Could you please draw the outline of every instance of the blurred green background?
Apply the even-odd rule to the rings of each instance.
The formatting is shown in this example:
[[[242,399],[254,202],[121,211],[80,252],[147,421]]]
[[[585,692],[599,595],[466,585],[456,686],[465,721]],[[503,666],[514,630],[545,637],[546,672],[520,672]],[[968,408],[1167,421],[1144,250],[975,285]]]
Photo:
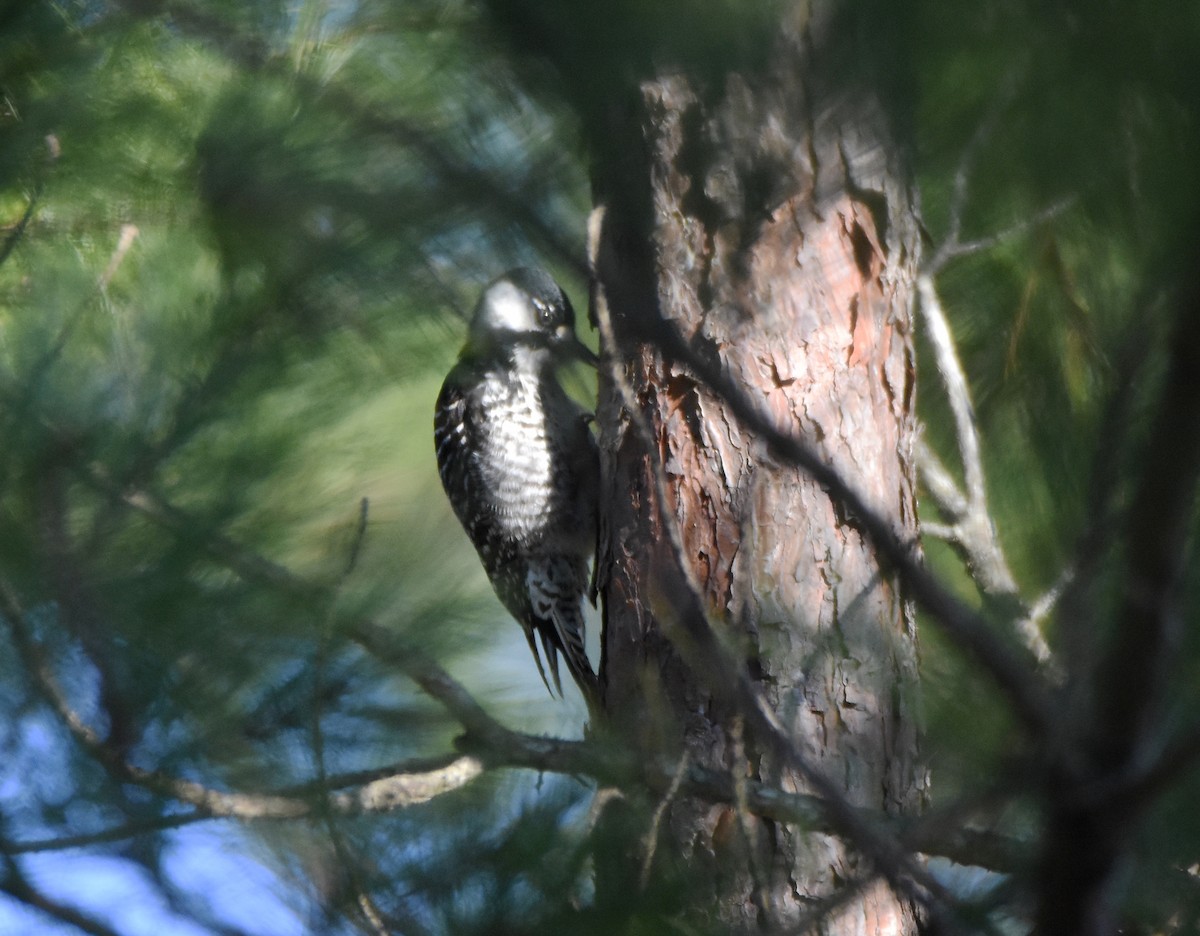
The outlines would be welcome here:
[[[268,790],[311,779],[319,756],[329,774],[445,751],[456,729],[403,678],[331,636],[335,616],[356,613],[397,629],[435,655],[513,728],[578,736],[584,707],[546,698],[517,627],[504,614],[440,492],[433,459],[430,410],[481,285],[519,262],[548,266],[583,309],[583,229],[589,205],[586,141],[604,100],[648,62],[714,65],[711,49],[729,44],[742,64],[761,54],[762,7],[717,2],[580,5],[359,0],[0,0],[0,574],[79,712],[124,739],[133,762],[223,788]],[[888,18],[894,119],[919,181],[930,254],[945,237],[964,165],[963,238],[988,237],[1061,204],[1053,218],[949,266],[938,280],[974,391],[999,536],[1027,599],[1056,582],[1087,524],[1097,477],[1132,478],[1161,367],[1163,312],[1177,283],[1194,275],[1200,4],[1142,5],[923,0]],[[78,747],[47,708],[8,627],[0,631],[0,844],[5,845],[0,932],[76,932],[29,908],[24,880],[120,932],[356,932],[355,894],[366,889],[403,932],[545,932],[587,895],[579,870],[587,785],[570,779],[498,774],[423,808],[341,823],[342,850],[321,823],[186,825],[175,805],[117,781]],[[1005,776],[1011,726],[985,683],[930,631],[922,640],[935,800]],[[1164,919],[1195,901],[1191,881],[1152,869],[1190,865],[1200,838],[1186,788],[1163,808],[1145,849],[1159,859],[1133,884],[1131,901],[1148,920]],[[223,536],[307,579],[335,586],[328,606],[243,581],[210,547]],[[950,460],[953,429],[923,344],[920,402],[927,440]],[[31,856],[26,845],[132,824],[181,828]],[[1190,631],[1173,702],[1180,714],[1196,710],[1196,641]],[[534,29],[543,20],[572,38],[569,69]],[[957,559],[929,542],[934,566],[975,597]],[[1089,593],[1097,642],[1110,626],[1111,595]],[[595,389],[582,371],[569,384],[586,401]],[[1128,407],[1115,429],[1108,414],[1122,393]]]

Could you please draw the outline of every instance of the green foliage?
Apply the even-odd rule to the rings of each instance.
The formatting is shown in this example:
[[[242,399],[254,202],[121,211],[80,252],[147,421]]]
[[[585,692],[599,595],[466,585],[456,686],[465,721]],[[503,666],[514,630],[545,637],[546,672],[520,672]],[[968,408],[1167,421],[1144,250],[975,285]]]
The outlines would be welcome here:
[[[0,0],[0,575],[70,698],[96,729],[122,737],[134,761],[219,788],[270,790],[312,780],[317,747],[330,774],[446,750],[456,729],[391,669],[332,638],[337,621],[362,616],[392,627],[472,676],[471,687],[524,726],[562,728],[561,710],[511,690],[530,677],[519,635],[497,605],[436,486],[429,429],[431,405],[479,284],[508,266],[537,257],[562,271],[578,270],[588,201],[578,137],[596,142],[609,131],[610,92],[665,61],[711,71],[760,62],[775,3],[389,2]],[[1161,313],[1171,300],[1197,206],[1196,14],[1171,8],[925,0],[898,31],[864,39],[863,56],[909,62],[889,91],[904,102],[932,252],[961,208],[964,239],[988,237],[1063,201],[1055,217],[949,266],[938,280],[974,395],[999,536],[1027,597],[1052,586],[1095,515],[1097,478],[1110,464],[1123,491],[1132,485],[1161,374]],[[292,879],[289,900],[331,931],[345,931],[361,887],[407,932],[514,932],[579,926],[583,786],[494,777],[405,813],[344,822],[348,863],[320,823],[259,826],[236,844]],[[93,832],[131,821],[159,821],[177,807],[106,774],[49,714],[8,620],[0,631],[0,741],[8,758],[0,842]],[[930,753],[939,798],[1007,779],[1014,727],[994,693],[949,645],[924,637]],[[1128,903],[1146,921],[1194,916],[1195,785],[1181,783],[1148,826]],[[321,602],[240,573],[224,542],[330,588]],[[954,450],[952,424],[922,346],[922,418],[930,445],[948,457]],[[622,925],[647,933],[688,898],[669,892],[631,897]],[[1200,628],[1190,628],[1181,648],[1175,719],[1195,711]],[[111,850],[160,873],[164,840],[147,835]],[[497,636],[522,654],[519,680],[481,662]],[[965,594],[978,601],[956,557],[933,545],[930,561]],[[1096,641],[1116,626],[1104,584],[1092,596]],[[968,159],[969,196],[955,203],[955,173],[981,126],[991,127]],[[1128,414],[1113,429],[1112,402],[1128,385]],[[41,786],[19,780],[35,773],[58,778]]]
[[[531,253],[519,223],[558,232],[556,248],[574,251],[580,228],[579,171],[559,154],[555,118],[524,97],[496,58],[462,33],[464,10],[384,4],[59,4],[7,4],[0,58],[0,480],[0,578],[25,611],[19,624],[51,660],[64,691],[94,728],[155,769],[220,788],[273,790],[312,779],[316,744],[329,774],[447,749],[451,731],[440,712],[393,672],[333,638],[336,621],[365,616],[402,631],[443,659],[478,669],[481,643],[519,643],[441,496],[432,459],[431,414],[438,383],[461,341],[460,318],[481,282]],[[16,717],[39,697],[22,670],[9,620],[4,628],[4,703],[14,770],[27,763],[36,736],[65,758],[63,791],[26,788],[5,814],[7,833],[22,840],[93,831],[171,812],[169,797],[131,807],[123,790],[57,727]],[[499,847],[515,823],[505,780],[413,819],[360,830],[379,845],[376,869],[396,911],[448,901],[437,913],[458,914],[459,889],[429,886],[413,867],[418,855],[451,856],[491,828]],[[320,827],[267,832],[278,874],[309,853],[308,879],[330,857]],[[239,573],[222,542],[332,590],[319,602]],[[535,697],[524,723],[552,723],[555,703]],[[343,932],[344,895],[334,893],[323,913]],[[287,900],[297,907],[322,904],[301,885]],[[486,196],[493,192],[522,207],[516,219]],[[171,872],[158,849],[144,859],[155,874]],[[220,916],[222,897],[189,896]],[[558,814],[577,793],[538,806]],[[403,844],[426,823],[424,849]],[[500,679],[495,703],[512,693]]]
[[[917,138],[924,213],[933,249],[944,241],[959,210],[963,241],[993,236],[1058,205],[1059,213],[985,250],[951,263],[938,281],[976,404],[993,517],[1022,594],[1035,598],[1059,582],[1082,548],[1095,564],[1084,573],[1090,585],[1069,595],[1046,625],[1065,667],[1084,672],[1106,652],[1123,604],[1121,536],[1157,410],[1166,350],[1164,324],[1195,282],[1194,228],[1200,196],[1190,165],[1198,152],[1196,87],[1180,73],[1200,37],[1192,13],[1133,10],[1118,5],[929,3],[921,6]],[[925,642],[935,800],[951,803],[959,792],[1024,785],[1010,772],[1032,753],[1012,748],[1017,734],[993,692],[973,681],[970,666],[935,637]],[[1158,933],[1196,925],[1195,830],[1184,814],[1197,795],[1194,778],[1180,783],[1155,812],[1124,893],[1129,916]],[[1186,649],[1168,677],[1166,738],[1194,711],[1196,607],[1193,582],[1187,607]],[[953,464],[954,427],[924,346],[920,406],[930,444]],[[932,548],[934,567],[951,577],[961,565],[946,549]],[[1036,829],[1037,812],[1009,810],[1004,821]],[[957,202],[956,183],[969,179],[966,200]]]

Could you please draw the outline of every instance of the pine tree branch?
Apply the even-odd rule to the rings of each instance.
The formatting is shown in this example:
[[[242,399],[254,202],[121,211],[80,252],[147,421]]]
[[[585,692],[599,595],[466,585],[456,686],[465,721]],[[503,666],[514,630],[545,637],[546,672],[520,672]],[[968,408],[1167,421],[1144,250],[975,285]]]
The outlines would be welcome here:
[[[398,633],[371,621],[357,619],[341,624],[339,631],[406,675],[443,706],[467,732],[458,743],[467,756],[426,774],[385,776],[334,798],[333,809],[344,812],[384,810],[410,805],[462,786],[488,768],[508,767],[584,776],[610,786],[639,786],[661,794],[671,788],[677,764],[644,764],[639,755],[605,745],[524,735],[508,729],[491,716],[468,691],[429,656]],[[914,847],[968,864],[978,859],[1011,867],[1021,844],[988,835],[960,831],[951,837],[850,805],[823,776],[793,754],[785,731],[756,696],[739,693],[758,730],[774,738],[787,760],[799,769],[821,795],[790,794],[758,783],[746,786],[746,803],[751,813],[841,836],[893,870],[910,866],[900,834],[914,836]],[[27,627],[12,589],[0,579],[0,611],[10,623],[30,672],[79,743],[118,778],[196,807],[208,815],[249,821],[295,819],[313,814],[312,796],[228,792],[138,768],[122,761],[68,703]],[[306,581],[222,535],[212,533],[200,542],[212,558],[247,580],[304,601],[330,594],[330,587]],[[91,469],[82,476],[99,489],[118,494],[124,503],[177,535],[194,542],[198,524],[183,511],[145,491],[114,492],[106,477]],[[735,807],[736,793],[731,779],[692,765],[680,787],[684,794]],[[799,444],[763,423],[763,435],[785,455],[809,456]],[[736,399],[730,406],[749,421],[762,419]],[[828,469],[822,469],[842,490],[850,490]],[[726,675],[721,652],[715,665]]]
[[[312,797],[221,791],[193,781],[141,768],[125,760],[121,749],[99,734],[73,707],[34,636],[10,585],[0,578],[0,611],[10,626],[22,660],[39,689],[79,744],[117,780],[132,783],[155,793],[195,807],[208,816],[247,820],[300,818],[311,814],[317,802]],[[372,780],[353,793],[335,793],[329,800],[329,808],[339,812],[377,811],[414,805],[461,786],[478,776],[483,767],[471,757],[460,757],[445,766],[419,773],[398,773]],[[424,680],[437,690],[438,672],[463,695],[467,695],[444,672],[428,663],[431,672]],[[462,701],[453,714],[471,718]],[[483,710],[469,700],[479,712]],[[489,725],[496,725],[486,716]]]
[[[204,820],[227,818],[250,822],[303,819],[316,813],[318,797],[327,797],[324,808],[347,815],[389,811],[422,803],[464,786],[488,769],[519,768],[589,778],[608,786],[690,796],[736,808],[740,800],[750,813],[818,832],[838,835],[842,823],[830,819],[830,803],[817,796],[791,793],[747,779],[741,792],[731,776],[692,764],[685,768],[663,761],[646,762],[635,752],[595,741],[570,741],[512,732],[487,714],[462,686],[432,660],[389,631],[360,625],[352,631],[369,649],[410,676],[453,713],[468,732],[458,743],[467,753],[435,767],[419,761],[368,772],[330,776],[324,789],[310,784],[275,793],[228,792],[121,763],[69,705],[50,676],[36,676],[77,739],[121,779],[196,808],[194,812],[84,835],[9,844],[11,854],[42,852],[89,846]],[[907,848],[997,870],[1013,870],[1021,865],[1026,846],[1015,840],[983,831],[937,829],[918,820],[902,820],[846,805],[856,813],[856,822],[886,830]],[[6,584],[0,588],[0,608],[11,625],[16,620]]]
[[[427,794],[429,799],[465,784],[470,779],[468,759],[459,754],[452,753],[433,758],[417,758],[372,769],[328,776],[322,784],[315,781],[282,789],[268,795],[293,798],[309,803],[325,796],[341,814],[350,815],[387,811],[425,801],[417,796]],[[63,851],[121,841],[202,822],[230,819],[241,821],[263,821],[296,817],[270,816],[263,810],[256,810],[253,816],[219,815],[203,809],[193,808],[189,811],[126,823],[93,832],[7,843],[8,853],[19,854]],[[336,791],[348,789],[347,793],[338,796]]]
[[[9,585],[0,579],[0,611],[12,629],[25,664],[76,740],[117,778],[196,808],[197,813],[162,819],[162,829],[204,819],[229,818],[250,822],[301,819],[315,814],[317,796],[328,795],[327,809],[346,814],[388,811],[421,803],[466,785],[486,769],[517,768],[588,777],[608,786],[639,787],[662,795],[674,788],[683,794],[736,808],[740,795],[732,777],[692,764],[681,781],[677,764],[644,762],[637,753],[597,742],[568,741],[513,732],[491,717],[456,680],[424,653],[385,628],[360,621],[349,629],[350,635],[383,660],[398,667],[448,710],[468,732],[458,743],[467,753],[444,765],[417,771],[403,769],[383,775],[330,777],[325,792],[310,786],[269,794],[223,791],[125,763],[71,706],[31,634]],[[1022,844],[996,835],[959,830],[933,832],[918,822],[906,822],[817,796],[788,793],[758,782],[745,782],[744,805],[753,814],[835,835],[844,833],[848,809],[856,826],[894,837],[896,844],[957,860],[1009,871],[1021,862]],[[78,847],[154,831],[140,823],[92,835],[11,845],[14,853]],[[327,791],[349,783],[355,788],[339,794]],[[859,835],[850,837],[862,847]]]

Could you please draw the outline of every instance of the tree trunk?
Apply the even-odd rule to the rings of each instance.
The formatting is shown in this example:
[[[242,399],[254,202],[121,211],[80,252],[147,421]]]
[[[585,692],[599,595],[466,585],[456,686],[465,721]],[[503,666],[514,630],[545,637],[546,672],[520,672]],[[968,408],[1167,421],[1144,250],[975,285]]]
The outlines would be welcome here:
[[[604,465],[600,575],[606,611],[602,671],[611,719],[658,757],[664,752],[807,793],[813,786],[755,734],[743,708],[707,655],[728,648],[805,760],[855,804],[900,813],[919,809],[926,781],[917,756],[915,633],[912,610],[849,514],[801,470],[771,457],[763,441],[700,376],[701,365],[719,368],[777,429],[807,441],[891,523],[901,540],[915,541],[912,297],[919,247],[914,198],[876,96],[845,64],[829,37],[844,34],[831,19],[795,11],[764,70],[726,75],[720,88],[674,73],[641,82],[639,98],[613,129],[609,158],[595,168],[596,197],[607,208],[594,235],[595,300],[610,365],[602,368],[598,417]],[[825,907],[827,929],[842,935],[914,932],[914,908],[875,880],[871,864],[841,840],[752,819],[735,809],[708,809],[683,801],[670,806],[658,831],[659,853],[682,855],[688,879],[716,896],[722,925],[794,927]],[[684,343],[670,354],[671,334]]]

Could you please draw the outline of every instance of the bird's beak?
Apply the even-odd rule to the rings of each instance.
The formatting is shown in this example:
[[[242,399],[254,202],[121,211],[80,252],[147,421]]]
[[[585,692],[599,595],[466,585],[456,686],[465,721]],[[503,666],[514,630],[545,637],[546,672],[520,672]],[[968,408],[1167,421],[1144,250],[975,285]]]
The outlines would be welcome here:
[[[593,351],[580,341],[571,329],[564,326],[556,332],[556,346],[559,353],[565,357],[580,360],[594,367],[599,365],[599,358]]]

